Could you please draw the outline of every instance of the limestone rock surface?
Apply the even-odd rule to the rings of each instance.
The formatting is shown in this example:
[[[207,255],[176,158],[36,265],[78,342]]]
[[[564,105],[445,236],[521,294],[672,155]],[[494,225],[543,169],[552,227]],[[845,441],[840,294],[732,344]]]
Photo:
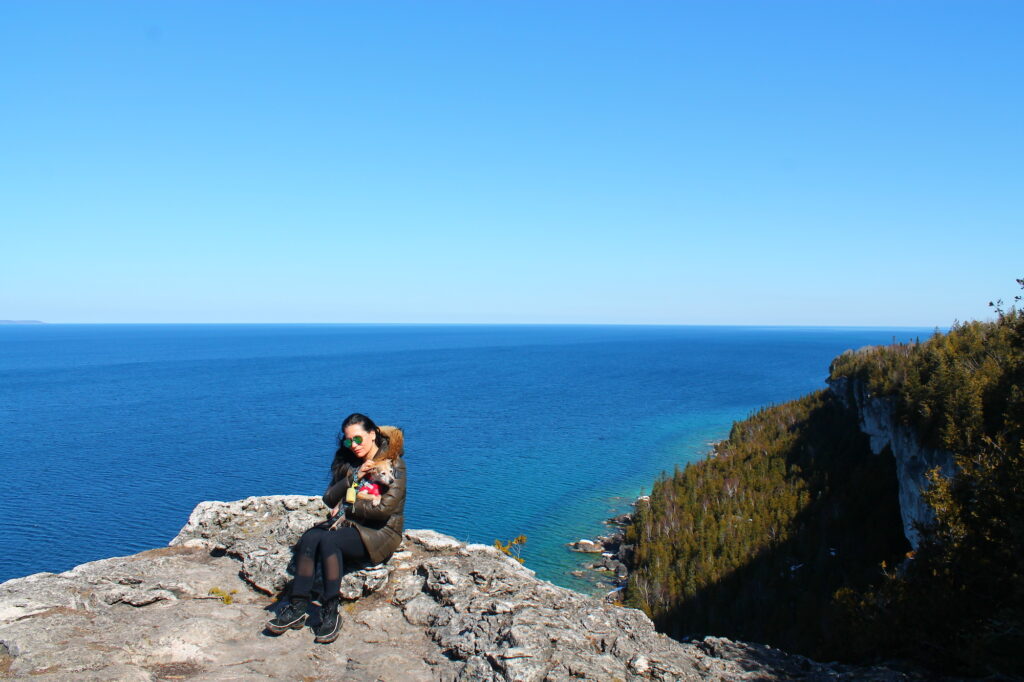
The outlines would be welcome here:
[[[292,548],[305,530],[326,519],[328,511],[320,497],[292,496],[252,497],[232,502],[207,501],[197,505],[186,524],[171,542],[171,546],[202,547],[215,552],[225,552],[241,561],[240,575],[254,588],[269,595],[279,595],[293,577],[294,568]],[[360,567],[358,571],[347,571],[341,584],[341,596],[346,599],[354,599],[379,589],[387,582],[390,572],[388,565]]]
[[[0,583],[0,677],[48,680],[249,680],[253,679],[322,680],[715,680],[818,679],[903,680],[902,674],[883,668],[861,668],[819,663],[763,646],[713,638],[683,644],[658,633],[640,611],[618,607],[537,579],[532,571],[488,545],[464,543],[433,531],[407,531],[402,548],[376,574],[381,579],[375,590],[343,605],[341,637],[331,645],[316,645],[309,627],[272,637],[262,629],[276,607],[273,596],[282,578],[267,561],[246,564],[245,550],[261,548],[287,562],[290,551],[273,547],[273,537],[284,543],[321,518],[313,498],[287,496],[200,505],[172,546],[84,564],[63,574],[37,574]],[[320,618],[314,605],[310,625]]]
[[[829,381],[830,391],[840,399],[847,408],[856,411],[861,431],[869,437],[872,452],[877,455],[889,447],[895,459],[899,488],[899,501],[905,536],[913,548],[917,550],[920,540],[915,524],[927,524],[935,520],[933,512],[922,496],[922,492],[928,485],[926,473],[937,466],[945,477],[952,477],[955,472],[955,458],[952,452],[922,445],[914,429],[900,420],[897,416],[894,402],[891,398],[871,395],[861,382],[844,378]]]

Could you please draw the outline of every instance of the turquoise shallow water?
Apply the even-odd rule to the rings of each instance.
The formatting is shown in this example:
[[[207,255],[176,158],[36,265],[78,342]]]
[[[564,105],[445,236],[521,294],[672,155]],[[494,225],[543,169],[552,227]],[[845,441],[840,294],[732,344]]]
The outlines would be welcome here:
[[[929,335],[920,329],[411,325],[0,325],[0,466],[7,475],[0,497],[8,518],[0,543],[0,580],[36,572],[65,570],[81,562],[164,545],[175,535],[197,501],[284,493],[321,494],[338,427],[345,415],[356,410],[406,430],[410,484],[406,527],[428,527],[475,543],[528,535],[522,556],[541,578],[584,590],[588,585],[568,574],[584,558],[565,549],[566,542],[606,531],[600,520],[621,511],[663,471],[704,455],[711,441],[725,437],[732,422],[765,404],[784,401],[824,386],[829,360],[845,349]]]

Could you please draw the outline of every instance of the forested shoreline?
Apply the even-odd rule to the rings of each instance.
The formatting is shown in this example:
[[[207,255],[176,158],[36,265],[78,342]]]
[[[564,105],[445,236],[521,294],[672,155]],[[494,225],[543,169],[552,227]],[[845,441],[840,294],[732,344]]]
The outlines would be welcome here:
[[[896,562],[910,549],[902,533],[892,456],[871,456],[866,438],[833,395],[823,390],[789,403],[768,407],[734,426],[728,439],[718,444],[709,458],[656,482],[648,504],[639,504],[626,541],[635,545],[634,566],[628,587],[627,604],[643,609],[663,631],[677,637],[713,633],[762,642],[820,658],[834,657],[822,634],[836,617],[830,598],[842,585],[866,586],[877,571],[879,561]],[[880,532],[858,533],[866,525]]]
[[[764,409],[734,425],[728,439],[718,444],[706,459],[664,476],[654,484],[649,504],[639,506],[626,540],[636,547],[625,601],[650,615],[660,630],[678,638],[712,634],[760,641],[815,657],[861,662],[901,658],[949,674],[1021,674],[1024,627],[1024,313],[998,308],[996,321],[960,323],[921,342],[867,348],[837,356],[830,368],[830,379],[857,382],[873,397],[893,401],[900,421],[911,426],[922,444],[954,452],[956,475],[948,480],[934,471],[924,497],[935,513],[935,521],[919,528],[922,540],[912,553],[901,524],[893,457],[888,451],[873,456],[850,405],[829,389]]]

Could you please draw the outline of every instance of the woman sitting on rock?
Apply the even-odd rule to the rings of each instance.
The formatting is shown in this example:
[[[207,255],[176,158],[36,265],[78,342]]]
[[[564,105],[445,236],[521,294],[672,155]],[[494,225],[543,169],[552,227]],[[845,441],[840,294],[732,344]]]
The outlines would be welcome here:
[[[321,622],[315,631],[317,643],[329,643],[337,639],[340,628],[338,609],[341,578],[346,562],[368,561],[375,564],[385,562],[394,552],[402,541],[406,488],[406,471],[403,459],[403,432],[395,427],[378,427],[369,417],[356,413],[345,419],[338,437],[339,442],[331,468],[331,483],[322,499],[331,510],[330,518],[305,532],[298,543],[296,573],[290,592],[289,603],[265,627],[273,634],[280,634],[291,628],[300,629],[306,621],[316,564],[320,563],[324,587],[321,597]]]

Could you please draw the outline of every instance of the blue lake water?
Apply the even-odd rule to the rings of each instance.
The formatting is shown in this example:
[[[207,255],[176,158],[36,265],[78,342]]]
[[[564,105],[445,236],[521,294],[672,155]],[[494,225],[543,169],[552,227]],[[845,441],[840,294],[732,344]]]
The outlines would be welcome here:
[[[726,436],[732,422],[767,404],[785,401],[824,386],[830,360],[845,349],[929,336],[929,329],[710,327],[430,325],[0,325],[0,498],[6,519],[0,541],[0,581],[39,571],[62,571],[82,562],[166,545],[200,500],[235,500],[252,495],[323,493],[341,419],[354,410],[405,429],[410,490],[406,508],[407,528],[432,528],[467,541],[486,542],[527,534],[523,556],[539,577],[582,590],[588,585],[569,574],[584,557],[566,550],[565,542],[605,532],[601,520],[621,511],[663,471],[704,456],[710,442]]]

